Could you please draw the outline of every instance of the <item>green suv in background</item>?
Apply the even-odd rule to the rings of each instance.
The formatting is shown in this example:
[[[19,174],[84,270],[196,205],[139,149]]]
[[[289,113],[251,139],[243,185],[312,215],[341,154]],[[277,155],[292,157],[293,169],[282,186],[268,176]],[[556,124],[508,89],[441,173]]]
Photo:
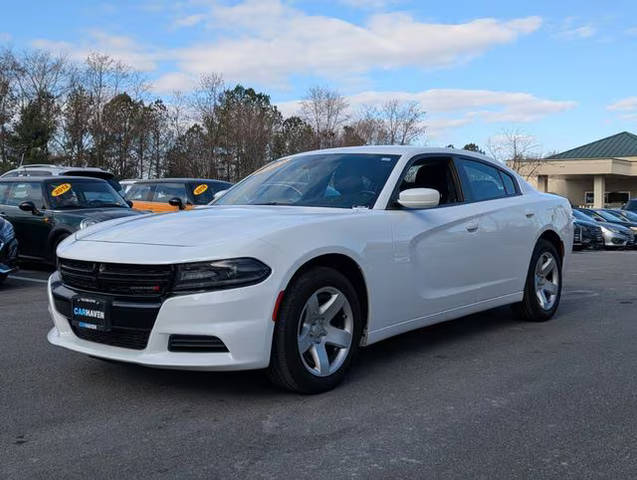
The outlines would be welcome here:
[[[19,244],[19,254],[21,258],[41,260],[54,263],[57,245],[65,238],[80,229],[104,221],[125,216],[137,215],[141,213],[131,209],[129,205],[107,181],[95,178],[83,177],[58,176],[45,178],[35,177],[8,177],[0,178],[0,216],[10,221],[13,225]]]

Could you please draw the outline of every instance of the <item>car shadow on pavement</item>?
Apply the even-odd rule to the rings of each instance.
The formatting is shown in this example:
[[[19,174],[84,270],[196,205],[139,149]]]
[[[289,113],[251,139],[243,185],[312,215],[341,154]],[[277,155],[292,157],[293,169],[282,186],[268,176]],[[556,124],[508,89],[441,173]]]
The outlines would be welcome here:
[[[444,349],[450,346],[469,341],[476,336],[486,337],[488,333],[507,328],[513,328],[520,329],[529,324],[521,321],[511,307],[505,306],[414,330],[405,333],[382,341],[362,349],[354,367],[356,371],[371,372],[375,366],[383,366],[394,363],[396,367],[408,362],[411,357],[430,354],[438,360],[450,359],[451,355]]]
[[[405,333],[362,349],[355,364],[350,372],[350,380],[363,381],[373,381],[374,370],[378,368],[402,368],[406,363],[429,354],[438,362],[452,358],[444,352],[446,343],[456,344],[468,341],[476,335],[484,335],[492,331],[507,328],[523,328],[515,313],[508,306],[495,309]],[[102,366],[106,377],[117,377],[117,381],[133,385],[141,385],[183,392],[195,392],[199,394],[230,395],[263,395],[290,394],[268,383],[264,370],[237,372],[206,372],[157,369],[115,362],[104,362],[94,358],[95,368]]]

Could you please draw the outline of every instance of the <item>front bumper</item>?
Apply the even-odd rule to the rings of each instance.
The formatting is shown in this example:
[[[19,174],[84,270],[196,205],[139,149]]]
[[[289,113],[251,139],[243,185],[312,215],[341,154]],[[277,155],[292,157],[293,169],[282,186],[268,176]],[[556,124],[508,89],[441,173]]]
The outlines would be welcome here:
[[[631,247],[635,246],[635,238],[633,234],[627,235],[620,233],[606,231],[603,232],[604,244],[605,247]]]
[[[271,319],[276,293],[270,286],[268,280],[257,285],[235,289],[170,297],[164,300],[158,308],[145,348],[137,350],[93,342],[78,337],[71,326],[70,319],[57,309],[54,294],[58,295],[62,285],[57,271],[49,278],[48,287],[49,310],[54,326],[46,337],[51,344],[82,353],[102,358],[153,367],[190,370],[243,370],[265,368],[269,364],[272,335],[274,324]],[[214,336],[222,340],[228,352],[176,352],[168,350],[168,340],[171,335],[197,335]]]

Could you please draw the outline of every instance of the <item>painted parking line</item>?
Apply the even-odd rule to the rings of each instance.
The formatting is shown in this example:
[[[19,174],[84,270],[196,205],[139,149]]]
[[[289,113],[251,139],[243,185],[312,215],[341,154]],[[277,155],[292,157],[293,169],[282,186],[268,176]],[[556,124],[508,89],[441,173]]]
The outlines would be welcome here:
[[[19,276],[13,275],[9,275],[9,277],[7,278],[14,279],[24,281],[28,281],[38,283],[42,283],[47,284],[48,280],[32,278]]]

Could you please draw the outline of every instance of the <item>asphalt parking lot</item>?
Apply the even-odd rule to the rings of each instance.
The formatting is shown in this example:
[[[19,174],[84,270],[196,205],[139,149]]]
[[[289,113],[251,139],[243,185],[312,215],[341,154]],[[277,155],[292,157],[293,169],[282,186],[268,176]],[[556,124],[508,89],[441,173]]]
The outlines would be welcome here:
[[[201,373],[165,371],[102,362],[48,345],[45,336],[51,324],[46,309],[45,286],[46,271],[21,271],[0,289],[0,479],[73,478],[407,478],[557,478],[634,479],[637,467],[637,252],[584,252],[573,255],[561,306],[554,321],[538,325],[518,322],[507,307],[402,335],[364,350],[346,382],[337,390],[317,396],[298,396],[272,388],[260,373]]]

